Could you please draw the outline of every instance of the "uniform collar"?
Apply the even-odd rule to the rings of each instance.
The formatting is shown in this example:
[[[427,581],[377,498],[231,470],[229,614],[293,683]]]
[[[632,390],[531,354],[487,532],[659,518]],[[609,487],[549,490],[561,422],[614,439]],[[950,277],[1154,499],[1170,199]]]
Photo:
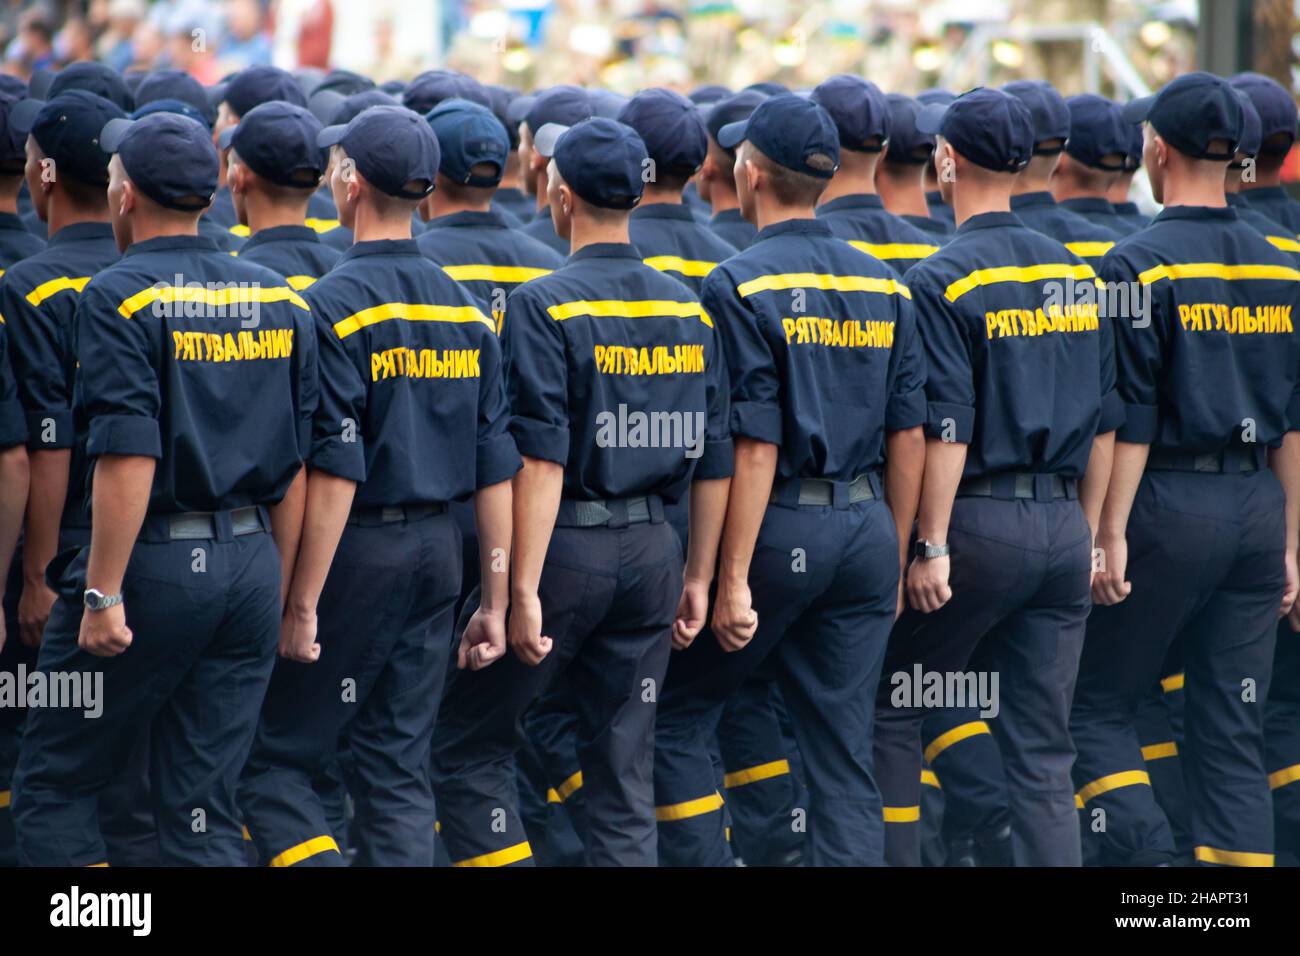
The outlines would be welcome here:
[[[111,224],[106,222],[80,222],[71,224],[62,228],[56,233],[50,236],[47,242],[47,246],[51,247],[67,243],[94,239],[113,238],[113,232]]]
[[[421,256],[419,248],[414,238],[394,240],[373,240],[354,243],[341,257],[340,261],[355,258],[374,255],[406,255]]]
[[[1168,206],[1155,217],[1155,221],[1176,220],[1209,220],[1234,221],[1239,218],[1237,210],[1230,206],[1220,207],[1213,207],[1182,205]]]
[[[548,223],[552,221],[552,215],[549,205],[547,205],[538,210],[533,220],[530,221],[530,225],[533,222],[544,221]]]
[[[0,229],[16,230],[27,231],[27,227],[21,218],[16,213],[0,213]]]
[[[1105,197],[1076,197],[1063,201],[1059,204],[1073,210],[1083,212],[1096,212],[1114,215],[1115,209]]]
[[[635,219],[656,219],[694,221],[694,217],[689,207],[684,203],[679,204],[665,203],[653,203],[648,205],[635,207],[631,212],[631,217]]]
[[[485,212],[475,211],[462,211],[445,215],[431,219],[426,225],[426,229],[464,227],[486,227],[508,229],[509,225],[503,216],[494,210]]]
[[[925,191],[925,196],[927,203],[931,205],[947,205],[943,202],[941,191],[937,189]]]
[[[712,215],[710,222],[714,223],[727,222],[747,222],[739,208],[733,208],[722,210]]]
[[[1252,201],[1256,199],[1263,200],[1289,200],[1289,195],[1283,186],[1278,185],[1276,186],[1255,187],[1248,190],[1243,190],[1242,194],[1246,197],[1247,201]]]
[[[817,207],[818,215],[840,210],[857,209],[884,210],[883,202],[877,194],[853,194],[838,197]]]
[[[171,250],[203,252],[219,252],[218,246],[213,239],[199,235],[167,235],[133,243],[125,251],[124,256]]]
[[[833,233],[829,225],[816,219],[808,218],[794,218],[770,224],[758,231],[754,241],[756,243],[767,239],[783,236],[833,237]]]
[[[1128,201],[1111,203],[1116,213],[1124,215],[1139,215],[1140,211],[1136,202]]]
[[[241,252],[266,243],[281,241],[297,241],[320,242],[317,233],[311,228],[305,225],[282,225],[261,230],[248,238],[241,248]]]
[[[1057,204],[1050,191],[1040,190],[1011,196],[1010,202],[1013,213],[1018,209],[1042,207],[1053,207]]]
[[[958,226],[956,232],[960,234],[987,228],[997,228],[1011,226],[1023,227],[1023,224],[1013,212],[999,212],[988,212],[971,216]]]
[[[629,243],[592,243],[574,252],[568,257],[569,261],[573,261],[590,258],[604,258],[641,260],[642,256],[635,246]]]

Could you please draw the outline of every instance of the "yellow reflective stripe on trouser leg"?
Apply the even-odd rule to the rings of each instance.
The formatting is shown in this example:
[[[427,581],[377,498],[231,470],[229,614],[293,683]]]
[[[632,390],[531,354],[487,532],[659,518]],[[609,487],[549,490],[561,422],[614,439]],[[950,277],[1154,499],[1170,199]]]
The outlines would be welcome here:
[[[965,739],[982,734],[991,734],[990,729],[984,721],[978,720],[959,725],[945,732],[934,739],[924,750],[924,758],[927,763],[933,763],[936,757],[953,745]]]
[[[885,823],[908,823],[920,821],[920,805],[908,807],[882,807],[882,816]]]
[[[1167,741],[1148,745],[1142,747],[1141,751],[1143,759],[1148,762],[1155,760],[1176,756],[1178,755],[1177,743],[1173,741]]]
[[[1268,779],[1270,790],[1276,790],[1282,787],[1300,780],[1300,764],[1289,766],[1269,774]],[[3,799],[3,795],[0,795],[0,799]],[[0,806],[4,805],[0,802]]]
[[[510,847],[452,863],[452,867],[501,867],[532,857],[530,844],[525,841]]]
[[[724,788],[730,789],[791,773],[788,760],[780,759],[748,768],[724,774]]]
[[[1206,846],[1197,846],[1193,852],[1197,861],[1226,866],[1247,867],[1274,867],[1274,855],[1269,853],[1234,851],[1228,851]]]
[[[1097,796],[1115,789],[1135,785],[1143,785],[1150,786],[1150,777],[1146,771],[1133,770],[1107,775],[1091,782],[1079,790],[1077,794],[1078,800],[1085,803]]]
[[[682,820],[720,810],[724,804],[723,798],[716,791],[708,796],[676,804],[660,806],[655,809],[656,820],[661,822]]]
[[[336,853],[340,852],[336,843],[332,836],[322,835],[311,839],[289,848],[271,859],[268,865],[272,867],[289,867],[318,854],[330,851]]]

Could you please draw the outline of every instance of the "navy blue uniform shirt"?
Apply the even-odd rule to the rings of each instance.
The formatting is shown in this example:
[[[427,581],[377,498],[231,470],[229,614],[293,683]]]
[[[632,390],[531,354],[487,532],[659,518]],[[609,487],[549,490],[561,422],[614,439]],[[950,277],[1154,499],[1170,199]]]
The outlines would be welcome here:
[[[1083,218],[1109,231],[1118,239],[1137,231],[1132,223],[1120,217],[1110,202],[1103,197],[1076,197],[1058,202],[1059,207]]]
[[[719,237],[737,250],[747,248],[757,233],[757,227],[745,219],[738,207],[720,211],[712,215],[708,225]]]
[[[1164,209],[1147,229],[1118,244],[1102,262],[1101,277],[1108,282],[1134,283],[1150,295],[1150,312],[1139,321],[1115,318],[1119,388],[1128,417],[1116,438],[1190,454],[1216,453],[1242,440],[1244,423],[1252,421],[1256,447],[1276,444],[1287,431],[1300,429],[1300,338],[1296,335],[1294,309],[1300,301],[1300,275],[1293,256],[1278,249],[1238,217],[1235,209],[1181,206]]]
[[[1151,218],[1141,213],[1136,202],[1125,201],[1112,204],[1117,216],[1127,222],[1137,230],[1143,229],[1150,224]]]
[[[568,257],[570,249],[570,242],[556,234],[550,208],[547,206],[537,211],[536,215],[522,226],[519,231],[523,234],[544,244],[562,256]]]
[[[0,275],[13,264],[42,250],[45,246],[45,241],[30,232],[20,217],[12,213],[0,213]]]
[[[925,421],[925,367],[908,289],[887,265],[836,238],[827,224],[815,219],[794,219],[770,225],[760,231],[752,245],[715,269],[705,282],[702,302],[718,327],[725,349],[731,383],[731,435],[779,445],[777,479],[813,478],[847,482],[882,465],[885,432],[917,427]]]
[[[110,223],[78,223],[66,226],[51,238],[46,249],[12,266],[0,280],[0,311],[10,330],[13,367],[18,379],[18,396],[26,415],[30,449],[35,450],[72,449],[63,524],[85,528],[89,515],[84,511],[87,472],[86,425],[74,403],[77,372],[75,314],[82,290],[94,276],[120,258]]]
[[[536,210],[535,200],[520,189],[515,187],[503,187],[498,189],[493,193],[492,204],[493,209],[505,211],[511,215],[522,225],[531,221]]]
[[[945,221],[927,216],[921,216],[913,214],[903,214],[898,217],[931,237],[932,241],[937,241],[941,246],[951,236],[954,226]]]
[[[1114,339],[1105,319],[1099,318],[1098,289],[1094,270],[1056,241],[1028,228],[1011,212],[974,215],[959,226],[951,242],[907,273],[927,361],[927,435],[968,444],[964,476],[977,477],[1004,472],[1030,472],[1076,478],[1084,474],[1095,434],[1115,429],[1122,420],[1122,407],[1115,389]]]
[[[1242,191],[1242,194],[1253,207],[1276,222],[1286,227],[1293,236],[1300,236],[1300,204],[1291,198],[1284,187],[1280,186],[1258,187]]]
[[[928,235],[886,210],[879,195],[861,194],[842,196],[824,203],[816,208],[817,217],[828,224],[837,236],[848,241],[854,248],[880,259],[891,266],[900,277],[912,266],[937,250],[940,246]]]
[[[641,251],[628,244],[598,242],[576,251],[561,269],[518,287],[509,295],[503,338],[508,392],[512,412],[511,431],[522,454],[565,466],[563,496],[580,500],[615,499],[656,493],[671,503],[680,499],[691,481],[730,476],[732,463],[731,442],[726,430],[726,372],[713,321],[687,287],[643,263]]]
[[[304,293],[313,310],[320,346],[320,402],[313,426],[311,466],[359,482],[354,500],[362,508],[465,500],[479,489],[509,479],[521,464],[508,431],[508,419],[495,326],[469,293],[421,253],[414,239],[367,241],[354,244],[329,273]]]
[[[1011,211],[1029,228],[1056,240],[1095,269],[1099,267],[1102,257],[1113,247],[1116,237],[1112,231],[1062,207],[1047,190],[1011,196]]]
[[[340,256],[339,251],[321,242],[318,233],[312,227],[287,225],[264,229],[249,237],[238,250],[239,258],[262,265],[285,277],[290,287],[298,291],[304,290],[331,269]]]
[[[504,315],[505,296],[519,284],[549,273],[563,264],[563,257],[542,243],[512,229],[499,211],[477,212],[464,211],[431,219],[417,241],[421,252],[440,266],[473,295],[484,312],[491,316],[499,333]]]
[[[950,230],[955,228],[955,214],[951,206],[943,201],[941,192],[937,189],[927,191],[925,195],[931,218],[935,219],[945,224]]]
[[[149,506],[151,512],[213,511],[279,502],[299,467],[315,395],[315,344],[310,312],[305,302],[271,270],[230,257],[202,236],[165,236],[134,243],[118,261],[95,276],[81,294],[76,313],[80,397],[88,423],[88,455],[148,456],[157,459]]]
[[[1231,193],[1226,196],[1228,205],[1235,210],[1240,220],[1260,232],[1270,243],[1281,250],[1300,257],[1300,238],[1292,237],[1284,226],[1267,217],[1247,201],[1241,193]]]
[[[736,248],[722,239],[712,229],[698,223],[689,205],[657,203],[635,207],[631,212],[629,230],[631,242],[642,253],[647,264],[686,284],[698,295],[705,276],[720,262],[735,254]]]
[[[14,375],[10,361],[8,332],[4,320],[0,316],[0,451],[24,443],[27,439],[26,416],[23,408],[18,398]]]

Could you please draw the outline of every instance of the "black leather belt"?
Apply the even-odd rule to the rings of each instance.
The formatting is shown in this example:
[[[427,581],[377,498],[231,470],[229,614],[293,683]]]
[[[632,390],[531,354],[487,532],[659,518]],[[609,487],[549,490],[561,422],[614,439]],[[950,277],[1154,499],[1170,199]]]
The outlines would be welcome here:
[[[156,542],[171,540],[229,540],[229,538],[270,531],[269,517],[263,507],[249,506],[243,508],[214,512],[195,512],[147,515],[142,527],[142,538],[147,541]]]
[[[656,494],[619,499],[580,500],[567,498],[561,500],[556,522],[557,527],[585,528],[594,527],[620,528],[643,523],[662,523],[664,519],[664,507],[662,498]]]
[[[848,482],[814,478],[804,478],[775,483],[770,498],[771,502],[788,506],[799,505],[844,507],[851,504],[874,499],[881,496],[879,475],[874,472],[859,476]]]
[[[1219,452],[1198,455],[1155,448],[1150,449],[1147,465],[1148,470],[1177,471],[1216,474],[1234,474],[1254,472],[1265,468],[1267,461],[1267,451],[1262,447],[1247,448],[1229,448]]]
[[[414,521],[445,513],[448,507],[445,503],[387,506],[354,507],[347,520],[347,524],[371,527],[407,521]]]
[[[1066,479],[1059,475],[1027,473],[1002,473],[978,478],[966,479],[960,482],[957,492],[958,497],[989,497],[1003,500],[1030,499],[1040,501],[1077,498],[1077,480]]]

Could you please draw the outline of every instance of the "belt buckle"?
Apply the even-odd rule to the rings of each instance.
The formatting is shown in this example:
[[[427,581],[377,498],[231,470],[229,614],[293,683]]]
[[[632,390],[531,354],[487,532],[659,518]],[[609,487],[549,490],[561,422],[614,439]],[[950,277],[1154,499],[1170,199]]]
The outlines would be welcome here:
[[[1226,454],[1220,454],[1213,453],[1195,456],[1193,460],[1193,470],[1196,472],[1207,473],[1221,473],[1224,469]]]

